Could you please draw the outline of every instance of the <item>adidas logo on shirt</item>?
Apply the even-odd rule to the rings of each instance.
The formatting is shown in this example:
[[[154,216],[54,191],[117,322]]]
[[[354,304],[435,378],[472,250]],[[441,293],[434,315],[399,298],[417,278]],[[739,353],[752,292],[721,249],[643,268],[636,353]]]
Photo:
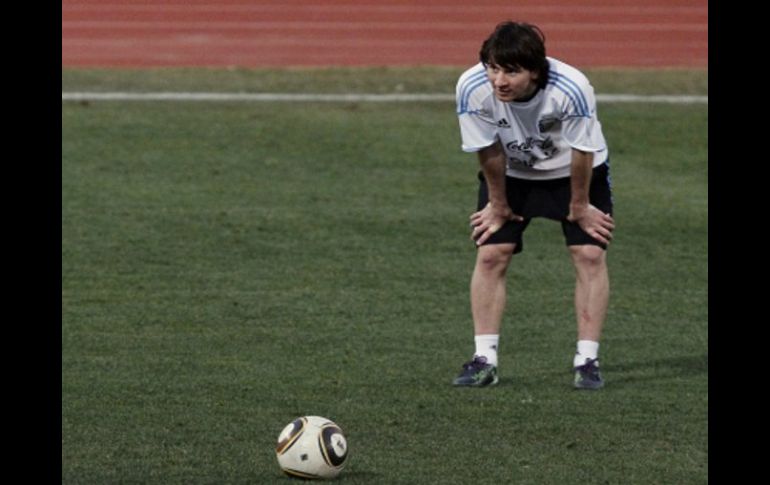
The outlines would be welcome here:
[[[504,128],[510,128],[511,126],[507,120],[508,119],[503,118],[499,120],[498,119],[497,124],[498,126]]]

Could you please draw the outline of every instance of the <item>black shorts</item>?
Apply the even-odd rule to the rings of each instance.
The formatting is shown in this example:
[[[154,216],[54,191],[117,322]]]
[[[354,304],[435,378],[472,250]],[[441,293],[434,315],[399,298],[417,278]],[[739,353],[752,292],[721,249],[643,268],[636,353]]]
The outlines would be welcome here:
[[[523,217],[523,221],[508,221],[483,244],[516,243],[515,254],[523,251],[523,242],[522,235],[532,218],[539,217],[560,221],[566,242],[568,246],[589,244],[599,246],[606,250],[607,246],[588,235],[577,223],[567,221],[571,194],[570,177],[537,181],[506,177],[506,193],[508,202],[514,213]],[[608,161],[594,168],[589,193],[589,202],[605,213],[612,214],[612,203],[611,184]],[[483,174],[479,172],[479,186],[477,210],[484,208],[488,202],[488,190]]]

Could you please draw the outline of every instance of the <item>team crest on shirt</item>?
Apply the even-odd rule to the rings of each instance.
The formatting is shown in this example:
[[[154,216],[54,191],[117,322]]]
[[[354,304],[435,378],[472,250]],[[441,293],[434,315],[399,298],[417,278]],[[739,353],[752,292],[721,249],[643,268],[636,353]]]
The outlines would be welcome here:
[[[538,120],[538,128],[541,134],[552,130],[552,128],[558,123],[558,119],[554,117],[545,117]]]

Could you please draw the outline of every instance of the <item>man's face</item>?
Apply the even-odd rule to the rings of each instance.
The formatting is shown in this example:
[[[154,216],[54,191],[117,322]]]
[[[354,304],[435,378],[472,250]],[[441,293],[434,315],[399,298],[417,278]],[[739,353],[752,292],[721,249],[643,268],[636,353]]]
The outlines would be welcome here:
[[[529,98],[537,89],[537,74],[526,69],[512,70],[491,63],[486,66],[486,71],[489,81],[493,84],[495,95],[500,101],[507,102]]]

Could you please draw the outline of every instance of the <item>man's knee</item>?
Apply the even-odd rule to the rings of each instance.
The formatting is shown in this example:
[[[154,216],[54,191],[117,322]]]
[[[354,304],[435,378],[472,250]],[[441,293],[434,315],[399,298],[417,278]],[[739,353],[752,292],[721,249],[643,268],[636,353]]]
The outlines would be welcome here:
[[[505,272],[513,254],[515,248],[515,244],[491,244],[481,246],[478,250],[476,266],[480,270],[484,272]]]
[[[592,270],[600,270],[606,266],[606,251],[601,247],[593,245],[576,245],[569,247],[573,262],[577,269]]]

